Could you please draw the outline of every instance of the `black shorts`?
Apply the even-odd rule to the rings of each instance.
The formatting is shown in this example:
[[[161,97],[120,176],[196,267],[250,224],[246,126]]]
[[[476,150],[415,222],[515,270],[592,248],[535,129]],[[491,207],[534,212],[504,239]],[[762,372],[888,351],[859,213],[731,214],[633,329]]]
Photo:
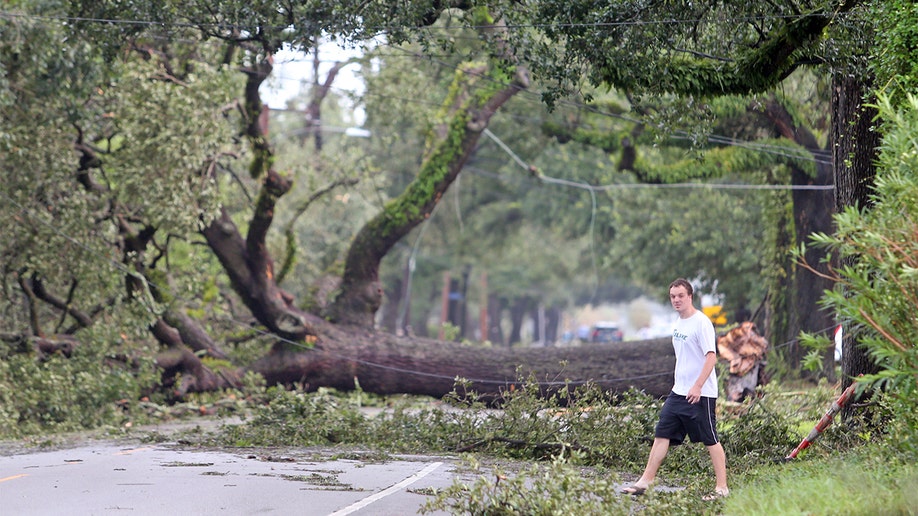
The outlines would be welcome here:
[[[655,437],[669,439],[672,445],[682,444],[687,434],[692,442],[700,442],[708,446],[719,443],[716,431],[716,418],[715,414],[716,398],[704,397],[696,404],[689,403],[685,397],[671,392],[665,401],[660,417],[655,430]]]

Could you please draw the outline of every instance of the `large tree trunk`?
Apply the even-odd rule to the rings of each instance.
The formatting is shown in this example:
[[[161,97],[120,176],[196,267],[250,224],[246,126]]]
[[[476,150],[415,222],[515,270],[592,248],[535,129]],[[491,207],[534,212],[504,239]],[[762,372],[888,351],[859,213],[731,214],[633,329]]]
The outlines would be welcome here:
[[[250,226],[248,243],[242,237],[228,213],[224,210],[217,219],[202,231],[210,247],[218,258],[231,281],[234,289],[258,321],[271,331],[287,340],[300,342],[313,331],[305,324],[304,313],[293,304],[293,298],[277,286],[273,273],[273,262],[266,247],[263,233],[256,239],[252,238],[254,225]]]
[[[279,349],[254,364],[250,369],[263,375],[269,385],[301,383],[310,391],[320,386],[353,391],[357,381],[362,390],[379,394],[401,393],[441,397],[453,391],[457,377],[469,380],[468,389],[491,398],[513,385],[520,385],[520,375],[527,379],[530,373],[546,393],[564,388],[567,380],[575,387],[589,381],[614,392],[621,392],[633,387],[655,396],[665,396],[672,387],[675,358],[669,338],[611,344],[545,348],[541,347],[525,348],[477,347],[418,338],[406,338],[353,326],[347,327],[313,321],[321,336],[314,349]]]
[[[865,81],[849,75],[835,74],[833,81],[833,129],[836,193],[836,207],[839,212],[851,207],[870,209],[872,203],[870,195],[876,174],[875,162],[881,138],[873,125],[877,110],[869,106],[865,98],[871,86]],[[851,331],[845,331],[843,341],[842,372],[842,389],[847,388],[858,375],[878,372],[879,368],[860,344],[853,340]],[[843,416],[846,420],[850,415],[850,410],[847,406],[843,411]]]
[[[252,148],[253,157],[249,170],[253,178],[260,178],[262,183],[244,239],[226,208],[201,232],[230,279],[233,288],[258,321],[272,332],[288,341],[305,342],[313,333],[306,324],[304,314],[294,303],[293,297],[279,287],[271,254],[267,242],[267,236],[272,225],[278,200],[290,190],[293,182],[273,169],[274,155],[268,137],[268,108],[261,102],[259,88],[272,70],[270,57],[253,64],[248,70],[243,109],[245,134]]]

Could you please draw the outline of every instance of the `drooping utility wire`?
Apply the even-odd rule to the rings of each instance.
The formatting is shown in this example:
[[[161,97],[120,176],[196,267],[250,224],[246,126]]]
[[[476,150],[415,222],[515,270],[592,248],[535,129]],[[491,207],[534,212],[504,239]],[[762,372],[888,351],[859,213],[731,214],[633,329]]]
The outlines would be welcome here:
[[[746,141],[720,135],[712,134],[707,136],[708,140],[727,145],[744,147],[760,152],[807,161],[811,161],[818,164],[831,165],[832,160],[824,157],[828,151],[819,149],[813,150],[807,149],[807,154],[788,154],[788,147],[769,145],[753,141]],[[605,112],[591,106],[561,98],[557,104],[585,110],[596,115],[617,119],[638,125],[648,124],[645,120],[621,114]],[[428,56],[421,56],[426,59],[444,68],[455,69],[455,66],[442,60],[432,58]],[[676,130],[669,137],[673,139],[690,139],[689,134],[683,130]],[[538,93],[524,89],[519,93],[525,98],[537,98],[541,104],[541,99]],[[419,57],[417,54],[397,46],[390,46],[389,48],[415,58]],[[484,81],[497,82],[493,78],[486,76],[480,76]],[[416,103],[417,99],[402,99],[408,102]]]
[[[594,237],[595,231],[595,223],[597,212],[597,200],[594,188],[589,184],[545,177],[540,175],[539,178],[546,182],[575,187],[587,190],[590,194],[591,198],[591,213],[588,233],[591,262],[594,278],[594,287],[591,296],[591,300],[595,299],[599,286],[599,276]],[[529,174],[536,170],[534,166],[528,164],[517,155],[513,150],[494,134],[488,127],[482,132],[502,149],[524,170]]]

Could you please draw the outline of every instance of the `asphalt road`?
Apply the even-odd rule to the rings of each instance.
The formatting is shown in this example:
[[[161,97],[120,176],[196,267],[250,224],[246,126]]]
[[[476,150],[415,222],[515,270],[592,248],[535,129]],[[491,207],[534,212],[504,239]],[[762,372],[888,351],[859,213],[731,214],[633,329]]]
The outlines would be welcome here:
[[[462,470],[456,457],[394,456],[380,462],[375,455],[350,452],[343,459],[341,450],[200,451],[167,444],[155,445],[106,443],[102,442],[49,451],[17,452],[0,457],[0,513],[4,516],[27,515],[163,515],[167,514],[226,515],[280,514],[287,515],[417,515],[433,490],[448,487]],[[446,512],[429,513],[442,516]]]

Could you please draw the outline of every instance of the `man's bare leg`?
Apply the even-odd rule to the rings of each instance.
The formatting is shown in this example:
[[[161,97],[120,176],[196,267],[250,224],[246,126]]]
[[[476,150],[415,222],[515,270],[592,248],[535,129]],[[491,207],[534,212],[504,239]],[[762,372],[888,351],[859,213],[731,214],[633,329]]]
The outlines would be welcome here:
[[[650,486],[655,479],[657,473],[668,451],[670,444],[670,439],[655,437],[644,472],[638,481],[637,481],[630,487],[624,489],[623,492],[631,494],[641,494]]]
[[[711,459],[715,475],[716,486],[715,489],[718,495],[727,495],[729,492],[727,482],[726,459],[722,444],[718,443],[714,445],[707,446]]]

